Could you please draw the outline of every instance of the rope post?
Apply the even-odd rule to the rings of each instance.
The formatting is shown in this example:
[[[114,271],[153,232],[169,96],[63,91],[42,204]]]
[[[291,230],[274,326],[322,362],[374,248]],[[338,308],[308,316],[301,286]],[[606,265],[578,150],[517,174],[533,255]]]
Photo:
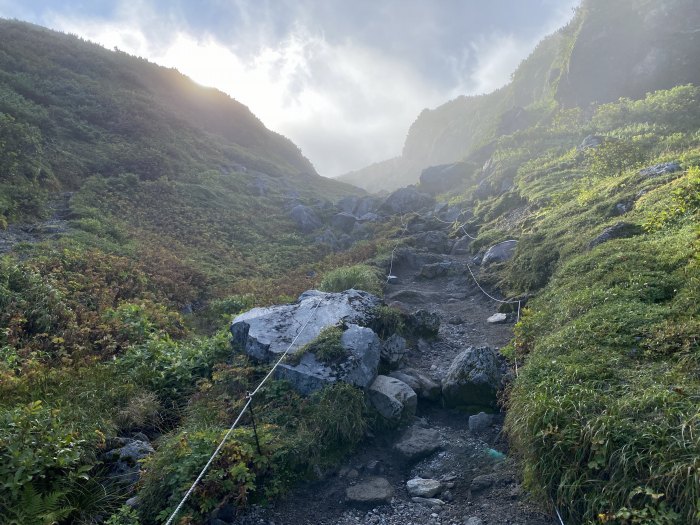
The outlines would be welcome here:
[[[257,451],[258,455],[262,455],[262,453],[258,436],[253,407],[253,396],[249,392],[247,396],[250,401],[248,408],[251,416],[252,423]]]

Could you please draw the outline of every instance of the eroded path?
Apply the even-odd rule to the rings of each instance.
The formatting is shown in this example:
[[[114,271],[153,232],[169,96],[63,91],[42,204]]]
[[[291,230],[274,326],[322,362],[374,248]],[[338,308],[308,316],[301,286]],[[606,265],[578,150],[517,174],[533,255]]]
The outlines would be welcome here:
[[[283,500],[266,509],[256,508],[237,522],[242,524],[309,525],[353,524],[418,525],[485,525],[496,524],[551,525],[557,522],[528,501],[528,495],[522,490],[514,461],[507,456],[507,443],[501,432],[503,414],[493,414],[482,429],[469,431],[469,413],[444,408],[438,403],[420,401],[416,419],[412,427],[431,431],[440,448],[420,461],[412,462],[396,454],[395,445],[407,431],[403,430],[369,438],[341,468],[333,472],[319,473],[319,479],[296,489]],[[392,273],[398,277],[398,282],[387,286],[385,302],[413,311],[424,309],[439,315],[441,322],[438,338],[430,341],[421,340],[408,352],[406,365],[421,371],[439,383],[455,356],[468,347],[486,345],[500,349],[512,336],[512,320],[504,324],[490,324],[485,320],[497,310],[498,304],[484,296],[478,289],[466,269],[467,256],[442,254],[401,249],[397,253]],[[387,503],[361,507],[347,503],[346,488],[361,485],[378,477],[387,480],[393,495]],[[440,501],[418,502],[407,492],[406,481],[417,477],[438,480],[443,487],[436,496]]]

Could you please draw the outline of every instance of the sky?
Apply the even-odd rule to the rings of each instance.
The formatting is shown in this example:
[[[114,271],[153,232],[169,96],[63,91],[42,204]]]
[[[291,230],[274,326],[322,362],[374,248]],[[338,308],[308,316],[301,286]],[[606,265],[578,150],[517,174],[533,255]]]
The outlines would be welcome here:
[[[507,83],[518,64],[531,52],[541,38],[569,22],[578,0],[115,0],[0,0],[0,17],[21,19],[85,38],[109,48],[116,48],[170,68],[174,67],[201,84],[216,87],[250,108],[267,127],[292,139],[323,176],[336,176],[400,154],[408,128],[423,108],[433,108],[458,96],[489,92]]]

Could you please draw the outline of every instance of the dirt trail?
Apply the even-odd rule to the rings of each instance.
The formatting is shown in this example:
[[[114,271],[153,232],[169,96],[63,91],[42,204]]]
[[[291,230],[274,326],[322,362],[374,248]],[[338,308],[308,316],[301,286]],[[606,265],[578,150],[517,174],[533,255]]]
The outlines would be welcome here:
[[[479,433],[470,433],[468,426],[469,414],[421,401],[418,408],[419,425],[439,431],[443,449],[412,466],[398,459],[392,448],[400,436],[400,431],[374,437],[365,441],[357,452],[336,472],[320,473],[319,480],[305,484],[268,509],[254,508],[237,522],[242,524],[309,525],[353,524],[414,525],[475,525],[484,524],[554,525],[556,521],[529,502],[520,485],[517,469],[512,459],[507,457],[507,443],[501,432],[503,415],[496,414],[489,428]],[[386,302],[399,300],[411,310],[424,309],[438,314],[442,320],[438,336],[434,341],[421,341],[408,354],[408,366],[421,370],[439,381],[456,355],[469,346],[487,345],[499,349],[512,337],[512,324],[489,324],[485,320],[497,311],[498,304],[484,296],[478,289],[466,269],[467,257],[430,254],[416,256],[397,258],[392,273],[398,277],[398,284],[387,285]],[[382,476],[391,483],[395,493],[391,503],[367,508],[351,508],[345,501],[346,488],[372,476]],[[438,496],[446,501],[444,506],[413,502],[406,489],[406,482],[415,477],[439,479],[450,489]],[[429,279],[420,277],[420,267],[426,256],[431,260],[450,264],[448,274]]]

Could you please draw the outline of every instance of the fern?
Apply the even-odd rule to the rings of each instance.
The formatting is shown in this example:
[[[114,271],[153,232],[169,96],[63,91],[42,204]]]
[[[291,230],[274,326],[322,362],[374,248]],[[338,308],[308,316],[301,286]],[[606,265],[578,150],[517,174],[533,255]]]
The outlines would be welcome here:
[[[66,493],[61,491],[55,491],[45,495],[40,494],[32,484],[28,484],[23,489],[16,507],[7,509],[7,525],[55,525],[69,516],[75,509],[71,506],[67,506],[65,498]]]

